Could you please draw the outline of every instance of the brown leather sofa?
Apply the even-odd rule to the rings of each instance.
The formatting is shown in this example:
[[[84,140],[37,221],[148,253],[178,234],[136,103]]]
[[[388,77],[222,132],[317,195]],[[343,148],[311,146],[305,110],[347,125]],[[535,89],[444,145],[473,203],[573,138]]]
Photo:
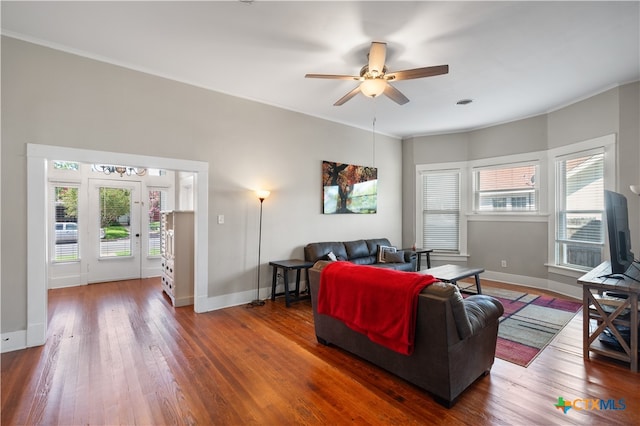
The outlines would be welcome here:
[[[345,260],[357,264],[368,265],[412,272],[416,271],[417,257],[415,251],[407,250],[403,250],[403,262],[383,263],[379,263],[377,256],[379,246],[391,246],[390,240],[383,238],[378,238],[376,239],[358,240],[343,242],[319,242],[307,244],[304,249],[305,260],[309,262],[315,262],[319,260],[327,260],[327,256],[330,252],[334,254],[338,260]]]
[[[439,282],[427,286],[419,295],[414,351],[410,356],[404,355],[372,342],[364,335],[350,329],[341,321],[317,312],[321,270],[329,262],[319,261],[309,271],[312,302],[316,336],[320,343],[334,345],[354,354],[430,392],[439,403],[451,408],[459,395],[477,379],[489,373],[494,361],[499,321],[504,309],[499,301],[487,295],[474,295],[464,299],[455,285]]]

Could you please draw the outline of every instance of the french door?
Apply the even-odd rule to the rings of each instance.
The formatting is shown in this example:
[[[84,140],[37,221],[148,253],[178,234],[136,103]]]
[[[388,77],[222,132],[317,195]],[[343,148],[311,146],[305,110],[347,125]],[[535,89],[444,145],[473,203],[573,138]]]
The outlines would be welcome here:
[[[141,182],[98,179],[89,179],[89,227],[87,235],[91,253],[87,265],[87,278],[89,283],[141,278]]]

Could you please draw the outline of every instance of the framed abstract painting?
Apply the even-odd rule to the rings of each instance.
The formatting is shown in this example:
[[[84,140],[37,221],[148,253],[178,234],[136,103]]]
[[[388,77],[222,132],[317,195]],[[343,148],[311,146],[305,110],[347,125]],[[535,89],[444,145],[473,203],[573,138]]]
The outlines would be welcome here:
[[[377,213],[377,168],[324,161],[322,162],[323,214],[372,214]]]

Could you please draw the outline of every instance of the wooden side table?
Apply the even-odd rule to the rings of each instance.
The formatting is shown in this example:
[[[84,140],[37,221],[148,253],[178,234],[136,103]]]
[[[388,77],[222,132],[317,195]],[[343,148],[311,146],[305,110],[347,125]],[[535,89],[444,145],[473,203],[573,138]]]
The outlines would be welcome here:
[[[640,292],[640,283],[624,276],[617,278],[606,277],[611,271],[610,262],[604,262],[577,280],[583,287],[583,358],[588,359],[591,352],[630,363],[631,372],[638,372],[638,296]],[[606,329],[615,339],[622,350],[616,350],[601,343],[599,337]],[[628,327],[630,334],[628,344],[619,331],[617,327]],[[613,297],[609,298],[605,295],[605,291],[625,295],[626,298]],[[596,327],[592,332],[590,327],[591,321],[595,322]]]
[[[426,256],[427,268],[431,268],[431,262],[430,255],[433,251],[433,249],[416,248],[414,251],[416,252],[417,256],[417,271],[421,271],[421,259],[423,254],[427,255]]]
[[[291,259],[289,260],[270,261],[269,263],[272,267],[272,284],[271,301],[275,300],[275,297],[284,294],[286,307],[290,307],[290,302],[297,301],[310,298],[310,295],[300,296],[300,281],[301,271],[305,269],[307,284],[309,283],[309,275],[308,271],[315,263],[297,259]],[[288,274],[292,270],[296,270],[296,283],[294,293],[295,297],[290,295],[289,287]],[[282,269],[284,284],[284,292],[276,294],[277,277],[278,269]]]

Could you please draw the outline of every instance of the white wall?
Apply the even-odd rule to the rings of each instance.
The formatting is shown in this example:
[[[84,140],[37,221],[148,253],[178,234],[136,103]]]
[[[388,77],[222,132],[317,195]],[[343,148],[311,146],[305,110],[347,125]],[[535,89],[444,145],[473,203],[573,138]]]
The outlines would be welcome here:
[[[387,237],[395,244],[401,244],[401,145],[399,140],[377,135],[375,141],[375,159],[379,177],[378,213],[373,215],[323,215],[320,173],[323,160],[371,166],[374,156],[371,132],[361,130],[237,98],[4,37],[2,41],[2,239],[2,334],[25,330],[27,323],[27,257],[26,143],[201,161],[209,163],[208,297],[239,296],[249,301],[255,295],[256,273],[259,202],[252,191],[260,187],[273,191],[264,206],[261,284],[265,287],[271,282],[267,261],[303,256],[303,247],[307,242],[380,237]],[[219,213],[225,216],[224,225],[216,224]]]
[[[640,198],[629,191],[629,185],[640,183],[639,167],[640,145],[639,116],[640,83],[636,82],[609,90],[576,103],[546,114],[474,131],[455,134],[418,137],[403,141],[403,236],[405,243],[412,240],[415,233],[415,220],[410,212],[415,210],[415,165],[472,160],[547,150],[615,133],[618,142],[617,175],[616,189],[628,197],[632,242],[636,255],[640,254],[640,221],[638,217]],[[530,279],[533,285],[545,286],[547,282],[576,285],[575,277],[550,274],[544,264],[547,259],[547,235],[548,226],[546,222],[509,222],[499,223],[484,221],[470,222],[468,226],[469,265],[480,266],[499,275],[516,277],[521,282]],[[509,270],[503,270],[498,266],[501,259],[508,259]]]

